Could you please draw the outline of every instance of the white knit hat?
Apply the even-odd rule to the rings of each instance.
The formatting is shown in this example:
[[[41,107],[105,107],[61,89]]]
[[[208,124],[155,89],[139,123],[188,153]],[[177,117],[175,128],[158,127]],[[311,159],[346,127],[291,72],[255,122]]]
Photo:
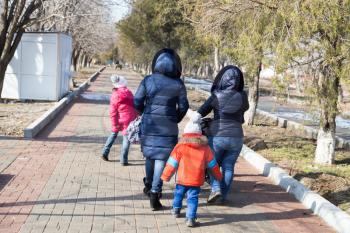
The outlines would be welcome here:
[[[201,126],[200,125],[201,119],[201,115],[197,112],[190,109],[187,112],[186,116],[189,118],[189,122],[186,125],[184,131],[185,135],[187,133],[193,133],[202,134]]]
[[[189,120],[189,121],[186,125],[184,129],[184,133],[187,134],[189,133],[202,134],[202,132],[201,128],[200,123],[196,122],[194,122],[191,120]]]
[[[115,88],[126,87],[127,85],[127,81],[125,77],[116,75],[112,75],[111,78],[110,77],[112,83]]]

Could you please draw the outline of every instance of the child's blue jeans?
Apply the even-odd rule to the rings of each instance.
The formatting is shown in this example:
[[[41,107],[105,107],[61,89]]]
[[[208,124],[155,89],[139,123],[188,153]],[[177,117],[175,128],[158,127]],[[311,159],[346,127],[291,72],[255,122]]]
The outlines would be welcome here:
[[[176,187],[174,194],[173,208],[176,209],[181,209],[182,207],[182,201],[186,192],[187,196],[187,205],[186,218],[188,219],[192,219],[197,217],[197,213],[198,201],[200,191],[200,187],[186,186],[182,186],[184,185],[177,184]]]
[[[128,137],[123,135],[122,148],[121,146],[120,157],[120,163],[124,164],[127,163],[128,163],[128,155],[130,144],[130,143],[127,138]],[[116,132],[111,132],[111,133],[107,140],[103,149],[102,154],[104,157],[108,158],[108,157],[110,150],[118,135],[118,133]]]

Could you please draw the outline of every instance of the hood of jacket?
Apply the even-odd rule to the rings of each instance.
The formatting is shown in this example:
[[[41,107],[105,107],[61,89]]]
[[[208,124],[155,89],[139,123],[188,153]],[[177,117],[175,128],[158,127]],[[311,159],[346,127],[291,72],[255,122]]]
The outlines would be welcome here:
[[[182,70],[182,66],[180,58],[174,50],[166,48],[157,52],[153,59],[152,64],[152,73],[158,73],[173,78],[180,78],[181,76]]]
[[[199,134],[193,134],[187,133],[189,134],[183,134],[179,141],[180,144],[187,144],[194,147],[204,146],[208,145],[208,140],[206,136]]]
[[[130,91],[127,87],[118,87],[120,88],[115,88],[114,87],[113,92],[116,92],[117,96],[117,97],[121,98],[129,96],[131,92]]]
[[[211,92],[223,90],[231,90],[242,91],[244,87],[244,81],[243,74],[239,68],[237,66],[229,65],[220,70],[220,71],[217,75],[213,83],[211,90]]]

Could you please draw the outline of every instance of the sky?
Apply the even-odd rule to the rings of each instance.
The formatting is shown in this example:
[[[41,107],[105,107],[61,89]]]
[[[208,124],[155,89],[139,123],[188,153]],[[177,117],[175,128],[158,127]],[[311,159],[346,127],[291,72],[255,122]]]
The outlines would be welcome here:
[[[113,21],[117,22],[118,21],[124,17],[129,11],[129,7],[127,3],[126,4],[124,0],[115,0],[113,1],[117,4],[116,5],[112,7],[112,16]]]

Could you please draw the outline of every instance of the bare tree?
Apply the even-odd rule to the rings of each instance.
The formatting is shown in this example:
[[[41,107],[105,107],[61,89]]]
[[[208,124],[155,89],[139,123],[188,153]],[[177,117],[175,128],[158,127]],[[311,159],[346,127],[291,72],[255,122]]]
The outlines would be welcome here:
[[[265,55],[269,50],[270,45],[274,36],[273,27],[271,23],[274,19],[274,6],[267,1],[240,0],[234,1],[219,1],[215,0],[197,1],[194,5],[193,1],[187,0],[180,1],[189,9],[189,16],[199,33],[206,37],[210,36],[217,39],[212,41],[215,45],[215,41],[219,41],[225,44],[227,55],[235,64],[241,66],[245,73],[245,78],[248,84],[249,92],[249,109],[245,115],[245,120],[248,125],[254,124],[254,119],[259,97],[259,81],[262,63]],[[218,48],[215,46],[215,53],[214,59],[215,63],[215,69],[218,69],[217,61],[218,59]]]

